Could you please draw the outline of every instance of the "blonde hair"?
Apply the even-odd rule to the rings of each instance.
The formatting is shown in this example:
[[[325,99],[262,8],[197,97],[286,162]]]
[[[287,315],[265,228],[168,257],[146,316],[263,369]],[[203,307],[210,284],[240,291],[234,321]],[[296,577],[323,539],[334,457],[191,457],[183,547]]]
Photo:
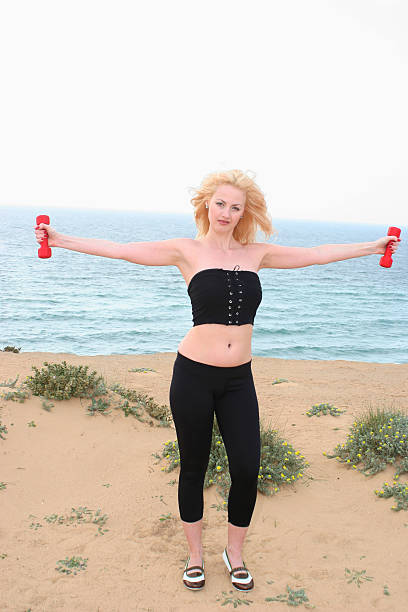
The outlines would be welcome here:
[[[264,195],[258,186],[248,174],[238,169],[216,172],[206,175],[199,188],[191,188],[196,195],[190,200],[195,210],[194,211],[195,222],[198,230],[195,239],[206,236],[210,226],[205,202],[211,198],[219,185],[226,184],[232,185],[240,189],[246,194],[245,209],[244,214],[234,229],[232,237],[243,245],[255,242],[258,227],[262,230],[267,239],[276,231],[272,225],[272,221],[268,212]]]

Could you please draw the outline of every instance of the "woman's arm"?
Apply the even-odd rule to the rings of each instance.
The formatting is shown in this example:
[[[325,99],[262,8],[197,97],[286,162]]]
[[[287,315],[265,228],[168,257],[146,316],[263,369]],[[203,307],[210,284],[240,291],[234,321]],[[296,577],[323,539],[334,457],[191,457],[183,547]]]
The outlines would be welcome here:
[[[394,236],[387,236],[372,242],[346,244],[326,244],[313,247],[286,247],[273,244],[265,244],[265,252],[261,263],[260,268],[299,268],[317,264],[322,265],[337,261],[374,254],[384,254],[386,246],[390,240],[394,241],[391,250],[393,254],[398,247],[398,238]]]
[[[326,244],[315,247],[317,254],[317,263],[321,265],[353,258],[375,254],[375,242],[362,242],[364,243],[341,244]]]
[[[112,258],[119,258],[119,249],[122,245],[118,243],[102,239],[94,239],[69,236],[61,234],[57,234],[51,246],[63,248],[87,254]]]
[[[381,238],[376,241],[350,244],[332,244],[322,245],[315,247],[318,252],[318,264],[324,264],[374,254],[384,254],[388,242],[393,241],[391,248],[391,252],[393,253],[397,250],[399,239],[395,236],[387,236]]]
[[[156,265],[160,266],[169,265],[177,265],[183,257],[185,244],[191,239],[185,238],[177,238],[160,241],[126,243],[124,244],[101,239],[82,238],[78,237],[64,235],[59,233],[49,225],[41,223],[38,229],[35,229],[36,238],[39,245],[44,238],[46,230],[48,237],[48,243],[50,247],[57,247],[92,255],[124,260],[143,265]]]
[[[183,258],[187,244],[192,239],[184,238],[175,238],[159,241],[153,241],[129,243],[119,245],[119,258],[123,259],[132,263],[143,265],[159,266],[174,265],[178,265]]]
[[[64,235],[59,233],[50,224],[40,223],[38,227],[34,225],[36,240],[40,245],[46,235],[48,236],[48,243],[49,247],[56,247],[63,248],[87,254],[103,256],[113,258],[118,258],[118,248],[120,244],[106,240],[98,239],[81,238],[77,237]]]
[[[70,236],[58,235],[55,246],[64,248],[88,254],[124,260],[141,265],[156,266],[177,265],[181,257],[181,250],[180,239],[175,238],[161,241],[152,241],[129,243],[118,243],[100,239],[79,238]]]

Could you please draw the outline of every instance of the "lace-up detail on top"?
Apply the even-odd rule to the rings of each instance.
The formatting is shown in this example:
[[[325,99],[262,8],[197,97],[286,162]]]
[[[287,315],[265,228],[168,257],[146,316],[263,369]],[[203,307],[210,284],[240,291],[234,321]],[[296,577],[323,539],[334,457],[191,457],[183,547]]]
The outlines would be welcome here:
[[[234,270],[225,270],[221,268],[210,268],[199,271],[192,277],[187,290],[191,300],[194,326],[202,324],[215,323],[229,325],[236,325],[253,324],[257,309],[262,299],[262,289],[259,277],[256,272],[247,270],[235,270],[240,266],[235,266]]]

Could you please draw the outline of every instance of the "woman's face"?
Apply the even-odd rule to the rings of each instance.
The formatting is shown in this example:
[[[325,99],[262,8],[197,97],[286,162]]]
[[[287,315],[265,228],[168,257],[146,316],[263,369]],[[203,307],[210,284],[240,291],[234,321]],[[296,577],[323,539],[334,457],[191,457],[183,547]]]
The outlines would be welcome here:
[[[209,207],[208,212],[210,225],[219,230],[232,231],[237,224],[244,213],[246,194],[240,189],[231,185],[226,184],[218,186],[208,204]]]

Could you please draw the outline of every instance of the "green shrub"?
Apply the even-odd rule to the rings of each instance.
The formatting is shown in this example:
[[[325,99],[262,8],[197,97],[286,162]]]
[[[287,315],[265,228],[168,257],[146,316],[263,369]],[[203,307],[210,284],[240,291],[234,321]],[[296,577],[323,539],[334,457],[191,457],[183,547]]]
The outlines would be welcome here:
[[[21,347],[17,348],[13,346],[7,346],[2,349],[0,349],[4,352],[10,352],[19,353],[21,349]]]
[[[309,602],[309,600],[304,589],[303,588],[296,590],[292,589],[288,584],[286,587],[286,593],[279,595],[275,597],[269,597],[265,598],[265,601],[270,602],[276,601],[285,602],[288,606],[293,607],[297,607],[306,602]],[[304,607],[314,607],[316,606],[311,606],[306,603]]]
[[[2,425],[2,423],[0,420],[0,438],[5,439],[7,438],[2,434],[8,434],[8,430],[6,425]]]
[[[375,490],[375,494],[379,497],[387,498],[394,497],[397,502],[397,506],[392,506],[391,509],[397,511],[404,510],[408,510],[408,483],[397,482],[395,479],[392,486],[387,482],[385,482],[381,490]]]
[[[88,558],[83,558],[79,556],[77,557],[74,556],[69,559],[68,556],[63,559],[57,561],[57,566],[54,568],[61,573],[72,574],[76,575],[79,571],[86,570],[87,566]]]
[[[338,416],[346,411],[337,408],[333,405],[328,403],[323,403],[321,404],[317,404],[313,405],[311,409],[306,412],[306,415],[310,417],[314,415],[319,416],[320,418],[321,414],[325,415],[329,414],[333,416]]]
[[[16,390],[3,393],[2,395],[2,399],[14,401],[21,403],[25,403],[23,402],[30,396],[30,392],[29,392],[24,384],[24,383],[21,386],[16,388]]]
[[[88,375],[89,366],[78,366],[68,365],[65,360],[61,363],[51,364],[47,362],[43,362],[45,367],[40,370],[35,366],[31,366],[35,373],[33,376],[28,376],[26,380],[26,384],[35,396],[42,396],[48,399],[67,400],[73,397],[83,397],[90,398],[99,395],[103,395],[107,393],[103,378],[94,371]]]
[[[169,427],[172,419],[171,413],[167,405],[160,405],[156,403],[153,397],[150,397],[146,394],[130,389],[126,389],[119,384],[115,384],[110,387],[110,389],[117,393],[130,402],[136,404],[136,407],[132,407],[126,406],[125,413],[127,417],[129,413],[136,412],[137,419],[140,417],[140,413],[138,413],[137,408],[143,409],[150,416],[158,421],[161,426]]]
[[[396,464],[396,477],[403,473],[408,471],[408,416],[398,411],[378,409],[374,412],[371,408],[367,413],[362,415],[353,423],[345,443],[338,444],[330,455],[326,454],[327,458],[335,458],[340,462],[346,464],[367,476],[375,474],[384,469],[389,464]],[[358,468],[358,464],[362,465]]]
[[[292,484],[297,480],[303,477],[303,473],[309,464],[301,453],[293,448],[291,444],[286,441],[280,436],[276,430],[265,428],[261,425],[261,463],[258,478],[258,490],[262,493],[269,495],[273,494],[279,491],[279,485],[284,484]]]
[[[261,455],[260,468],[258,476],[258,489],[262,494],[272,495],[279,491],[280,485],[294,482],[303,476],[303,472],[308,465],[303,455],[280,437],[276,430],[267,429],[261,426]],[[225,448],[216,419],[214,421],[209,461],[204,482],[205,489],[215,483],[218,492],[224,500],[227,500],[229,489],[231,484],[227,456]],[[180,458],[178,442],[169,440],[165,443],[161,456],[168,460],[167,467],[162,470],[168,473],[180,465]]]
[[[17,382],[19,378],[19,375],[17,375],[17,377],[13,380],[11,380],[11,379],[2,383],[0,383],[0,387],[4,387],[15,388]]]

